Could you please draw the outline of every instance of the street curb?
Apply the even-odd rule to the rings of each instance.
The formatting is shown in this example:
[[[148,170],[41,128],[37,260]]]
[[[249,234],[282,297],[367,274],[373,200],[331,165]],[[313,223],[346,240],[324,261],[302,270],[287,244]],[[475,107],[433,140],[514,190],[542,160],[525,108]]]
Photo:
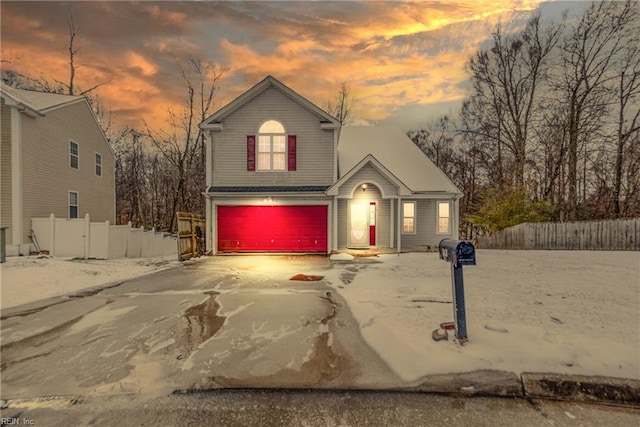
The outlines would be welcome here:
[[[415,382],[414,385],[402,389],[408,391],[416,391],[428,393],[447,394],[454,394],[466,396],[485,396],[508,397],[524,397],[521,380],[516,374],[512,372],[492,370],[480,370],[469,372],[444,374],[432,375],[424,377]]]
[[[523,373],[521,377],[525,397],[553,399],[558,400],[568,400],[576,402],[586,402],[640,407],[640,380],[598,376],[567,375],[546,373]]]
[[[481,370],[469,372],[431,375],[420,378],[408,387],[402,387],[397,390],[466,396],[510,397],[517,398],[535,398],[636,407],[640,407],[640,380],[600,376],[554,374],[550,373],[523,373],[519,376],[512,372],[492,370]]]

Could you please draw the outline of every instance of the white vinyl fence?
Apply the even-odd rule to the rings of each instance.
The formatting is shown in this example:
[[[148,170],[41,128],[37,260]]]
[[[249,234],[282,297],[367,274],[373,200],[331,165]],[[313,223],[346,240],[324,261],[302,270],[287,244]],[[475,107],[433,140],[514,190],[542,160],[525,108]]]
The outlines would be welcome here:
[[[175,236],[153,231],[145,231],[141,228],[132,228],[130,223],[126,225],[112,225],[108,222],[91,222],[88,214],[82,219],[58,219],[52,214],[47,218],[32,218],[32,235],[35,236],[34,243],[37,242],[39,250],[46,250],[52,255],[62,257],[100,258],[104,259],[121,258],[139,258],[168,255],[177,255],[177,240]]]

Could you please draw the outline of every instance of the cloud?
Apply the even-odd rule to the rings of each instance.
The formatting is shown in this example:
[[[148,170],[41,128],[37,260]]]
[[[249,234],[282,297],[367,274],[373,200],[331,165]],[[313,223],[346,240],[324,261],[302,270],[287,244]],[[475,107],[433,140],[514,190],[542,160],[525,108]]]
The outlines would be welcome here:
[[[100,96],[109,100],[116,124],[138,126],[144,119],[155,127],[166,123],[166,110],[180,108],[184,92],[180,75],[180,64],[190,55],[215,62],[227,68],[217,101],[218,108],[270,73],[321,107],[336,93],[342,81],[347,83],[354,98],[354,111],[360,121],[378,121],[395,116],[408,105],[418,107],[460,99],[464,96],[465,64],[481,43],[490,38],[490,31],[500,20],[521,22],[541,2],[523,1],[504,3],[491,1],[383,2],[356,1],[300,2],[70,2],[78,30],[77,43],[79,65],[76,82],[84,88],[112,79],[112,83],[98,89]],[[64,80],[68,74],[67,52],[68,32],[65,20],[68,2],[1,2],[2,57],[12,59],[10,66],[17,71],[32,75],[35,71]]]
[[[157,67],[152,63],[141,55],[131,51],[128,51],[126,55],[128,62],[128,68],[135,70],[139,70],[143,75],[148,76],[154,76],[157,72]]]

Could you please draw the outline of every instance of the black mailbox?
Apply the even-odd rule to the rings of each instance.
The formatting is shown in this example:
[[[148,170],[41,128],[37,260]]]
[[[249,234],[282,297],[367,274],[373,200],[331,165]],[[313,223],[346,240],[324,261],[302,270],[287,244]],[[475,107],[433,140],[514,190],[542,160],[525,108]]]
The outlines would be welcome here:
[[[451,263],[454,265],[476,265],[475,248],[471,242],[448,239],[443,239],[439,244],[439,255],[441,259]]]

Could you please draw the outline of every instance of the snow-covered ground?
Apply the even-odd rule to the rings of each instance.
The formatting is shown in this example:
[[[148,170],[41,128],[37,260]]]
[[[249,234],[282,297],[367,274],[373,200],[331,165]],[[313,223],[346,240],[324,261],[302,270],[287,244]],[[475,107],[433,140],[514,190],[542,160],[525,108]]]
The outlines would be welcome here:
[[[477,265],[464,267],[468,344],[461,346],[452,340],[436,342],[430,335],[443,322],[453,321],[451,274],[450,265],[433,253],[419,253],[379,256],[380,264],[355,264],[359,269],[355,275],[345,268],[332,270],[329,280],[347,301],[351,310],[361,325],[364,338],[404,380],[414,380],[424,375],[490,369],[516,372],[544,372],[640,378],[640,252],[548,251],[522,251],[478,250]]]
[[[347,255],[338,256],[332,269],[298,270],[305,262],[288,260],[268,262],[262,268],[289,274],[292,269],[297,273],[324,275],[331,286],[344,298],[360,325],[364,338],[403,379],[410,381],[425,375],[488,369],[522,372],[545,372],[610,376],[640,379],[640,252],[546,251],[516,251],[478,250],[477,256],[478,265],[464,267],[467,325],[469,342],[462,347],[453,340],[434,342],[430,335],[441,323],[453,320],[450,266],[433,253],[386,255],[350,262]],[[116,282],[179,264],[171,257],[161,258],[75,261],[55,258],[10,257],[0,267],[0,299],[2,308],[13,306],[90,287]],[[217,272],[234,272],[238,265],[249,263],[257,269],[257,257],[220,257],[213,260]]]
[[[107,284],[128,279],[179,264],[175,256],[170,256],[147,258],[127,258],[108,260],[82,260],[67,258],[25,256],[23,257],[7,257],[5,263],[0,264],[0,305],[2,309],[27,303],[50,297],[66,294],[83,289]]]

